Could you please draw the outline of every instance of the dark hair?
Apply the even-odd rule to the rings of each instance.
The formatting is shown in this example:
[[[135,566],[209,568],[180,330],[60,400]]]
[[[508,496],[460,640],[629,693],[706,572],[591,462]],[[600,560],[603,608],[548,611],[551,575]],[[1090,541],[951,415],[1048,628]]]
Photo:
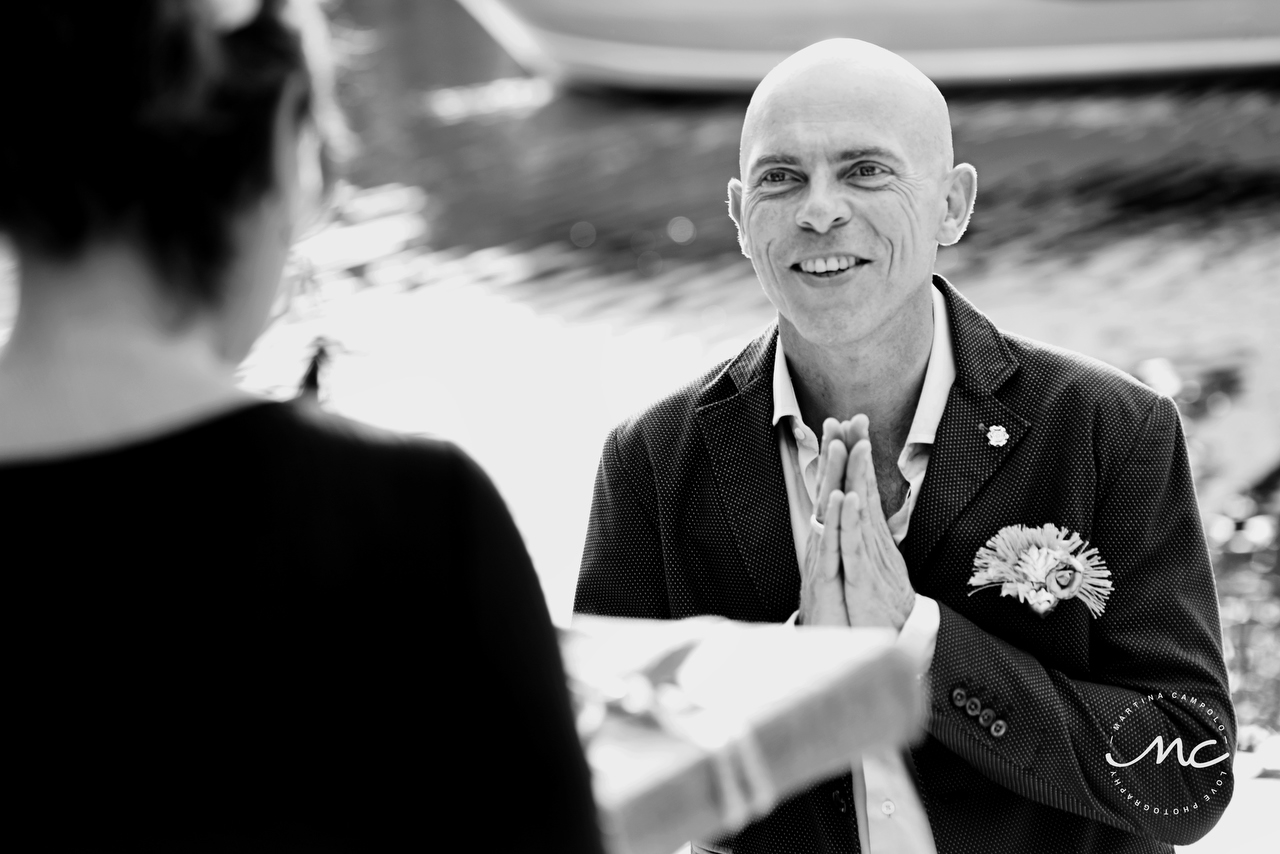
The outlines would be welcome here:
[[[301,121],[314,99],[302,32],[284,17],[286,0],[262,0],[256,15],[238,27],[221,33],[206,2],[191,0],[37,0],[6,9],[0,48],[0,77],[5,86],[6,129],[0,136],[0,229],[10,233],[19,247],[58,257],[72,257],[104,235],[137,238],[176,296],[216,304],[218,276],[228,260],[230,217],[266,193],[274,183],[272,138],[276,107],[290,80],[301,76],[309,85],[298,106]]]

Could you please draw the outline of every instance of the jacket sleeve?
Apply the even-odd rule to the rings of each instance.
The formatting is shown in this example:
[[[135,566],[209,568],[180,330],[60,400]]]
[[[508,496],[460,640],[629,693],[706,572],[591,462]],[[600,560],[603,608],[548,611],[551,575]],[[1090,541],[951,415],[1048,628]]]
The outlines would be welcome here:
[[[1171,401],[1160,397],[1153,406],[1129,455],[1103,484],[1096,507],[1093,544],[1108,563],[1114,588],[1103,615],[1090,622],[1090,673],[1070,675],[1044,666],[1035,657],[993,636],[944,605],[931,673],[930,733],[988,777],[1027,798],[1163,842],[1184,845],[1199,839],[1214,826],[1232,796],[1231,757],[1235,744],[1235,722],[1224,664],[1214,579],[1203,536],[1178,414]],[[965,685],[1006,724],[980,727],[955,691]],[[1148,748],[1157,736],[1162,740],[1146,756],[1121,768]]]
[[[635,618],[666,619],[671,617],[664,577],[661,541],[658,532],[657,503],[652,470],[638,436],[632,434],[633,442],[624,444],[620,437],[624,427],[611,432],[605,443],[595,483],[593,499],[581,568],[577,584],[574,610],[579,613]]]

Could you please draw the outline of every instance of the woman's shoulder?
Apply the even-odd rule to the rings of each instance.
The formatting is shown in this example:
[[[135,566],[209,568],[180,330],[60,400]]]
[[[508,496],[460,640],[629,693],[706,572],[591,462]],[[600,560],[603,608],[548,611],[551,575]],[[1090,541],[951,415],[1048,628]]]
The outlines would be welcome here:
[[[343,479],[421,482],[424,478],[438,484],[488,481],[480,467],[455,443],[442,439],[398,433],[328,412],[306,402],[265,403],[252,408],[228,424],[224,435],[212,438],[226,448],[240,448],[242,454],[259,459],[261,465],[269,469],[288,468],[325,473],[325,480]]]
[[[310,403],[261,401],[125,443],[71,453],[0,462],[0,478],[52,485],[71,481],[88,485],[98,482],[162,485],[183,489],[195,483],[214,491],[248,489],[260,495],[285,493],[322,499],[383,495],[418,502],[432,494],[483,491],[491,488],[483,471],[455,444],[443,440],[399,434],[324,411]]]
[[[297,401],[263,403],[247,409],[237,427],[249,438],[254,436],[261,441],[271,442],[285,440],[300,451],[306,453],[348,454],[366,457],[385,457],[403,460],[435,460],[443,464],[465,455],[457,446],[446,440],[394,432],[324,410],[312,403]]]

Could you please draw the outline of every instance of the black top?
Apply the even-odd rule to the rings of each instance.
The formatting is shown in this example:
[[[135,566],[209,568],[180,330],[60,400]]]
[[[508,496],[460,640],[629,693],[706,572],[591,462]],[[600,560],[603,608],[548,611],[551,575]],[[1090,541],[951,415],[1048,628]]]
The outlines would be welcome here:
[[[59,460],[0,465],[6,644],[6,777],[19,793],[7,808],[57,851],[428,851],[470,840],[470,851],[600,852],[587,770],[575,734],[555,637],[533,567],[505,506],[479,467],[453,445],[396,437],[289,404],[264,403],[144,443]]]

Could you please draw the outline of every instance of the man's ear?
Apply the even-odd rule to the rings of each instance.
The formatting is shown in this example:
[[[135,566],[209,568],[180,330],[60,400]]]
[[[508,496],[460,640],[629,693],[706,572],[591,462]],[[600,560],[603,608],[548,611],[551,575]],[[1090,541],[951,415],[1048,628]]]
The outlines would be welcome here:
[[[738,178],[731,178],[728,184],[728,209],[729,215],[737,227],[739,246],[745,257],[750,258],[746,237],[743,227],[742,218],[743,188],[741,182]]]
[[[936,237],[938,245],[949,246],[959,241],[967,228],[975,204],[977,177],[975,168],[965,162],[954,167],[946,178],[945,216],[940,225]]]

